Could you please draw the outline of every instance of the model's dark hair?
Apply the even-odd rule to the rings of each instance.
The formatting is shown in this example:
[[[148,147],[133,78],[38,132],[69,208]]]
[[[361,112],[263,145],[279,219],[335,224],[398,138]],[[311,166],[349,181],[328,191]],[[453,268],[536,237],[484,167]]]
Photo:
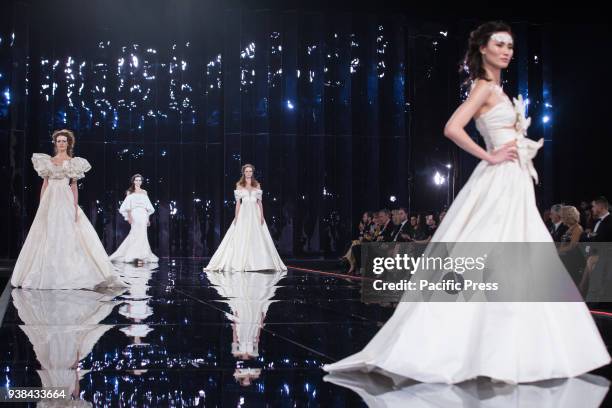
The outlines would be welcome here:
[[[131,182],[130,186],[126,192],[128,195],[135,192],[135,185],[134,183],[136,178],[139,177],[141,178],[144,183],[144,179],[142,175],[138,174],[135,174],[131,177],[130,182]]]
[[[471,32],[468,41],[468,47],[459,72],[465,73],[467,77],[465,84],[481,79],[491,81],[492,79],[487,77],[483,64],[480,48],[486,46],[492,34],[499,32],[506,32],[513,36],[510,26],[507,23],[499,21],[491,21],[480,25],[475,30]]]

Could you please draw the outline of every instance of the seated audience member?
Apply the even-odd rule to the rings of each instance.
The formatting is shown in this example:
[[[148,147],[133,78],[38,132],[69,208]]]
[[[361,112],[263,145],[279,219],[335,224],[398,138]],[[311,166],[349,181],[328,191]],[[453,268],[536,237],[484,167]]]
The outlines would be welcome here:
[[[381,229],[380,233],[376,239],[376,241],[381,242],[388,242],[392,241],[393,235],[394,226],[391,219],[391,212],[387,209],[383,209],[379,211],[379,215],[381,224]]]
[[[378,218],[379,228],[378,232],[373,239],[374,242],[391,242],[393,237],[393,232],[394,228],[393,224],[391,220],[391,212],[387,209],[383,209],[378,212]],[[347,273],[352,274],[361,267],[361,250],[360,245],[352,246],[352,254],[356,264],[353,264]]]
[[[435,232],[438,226],[436,220],[435,213],[431,212],[426,215],[426,223],[428,232],[428,236],[431,238]]]
[[[594,301],[596,302],[612,298],[612,252],[609,245],[612,241],[612,221],[609,211],[609,201],[604,197],[599,197],[593,201],[591,210],[593,217],[596,221],[591,232],[586,235],[586,240],[595,244],[587,247],[587,258],[585,270],[581,284],[581,288],[588,288],[587,293],[587,301]]]
[[[430,237],[428,234],[429,230],[425,224],[425,219],[419,214],[415,216],[416,220],[412,228],[412,240],[417,243],[427,243]]]
[[[579,242],[583,232],[583,230],[579,222],[580,215],[577,209],[572,206],[564,206],[559,210],[562,221],[567,228],[560,240],[559,253],[561,259],[576,285],[580,284],[582,271],[585,265],[585,258],[579,246]]]
[[[363,242],[368,242],[372,240],[375,234],[375,230],[376,226],[374,220],[372,212],[367,211],[362,214],[362,217],[358,225],[358,238],[352,241],[350,246],[347,251],[340,259],[340,260],[349,264],[350,269],[354,269],[355,261],[352,248],[356,245],[360,245],[362,241]]]
[[[567,226],[562,222],[560,211],[561,212],[562,204],[556,204],[551,207],[550,211],[551,225],[549,231],[552,237],[554,242],[560,242],[562,237],[567,230]]]
[[[586,233],[591,232],[594,226],[593,218],[592,214],[591,205],[588,201],[583,200],[580,204],[580,223]]]
[[[408,219],[407,209],[401,207],[398,209],[399,225],[395,228],[392,241],[397,242],[407,242],[412,240],[410,236],[411,225]]]

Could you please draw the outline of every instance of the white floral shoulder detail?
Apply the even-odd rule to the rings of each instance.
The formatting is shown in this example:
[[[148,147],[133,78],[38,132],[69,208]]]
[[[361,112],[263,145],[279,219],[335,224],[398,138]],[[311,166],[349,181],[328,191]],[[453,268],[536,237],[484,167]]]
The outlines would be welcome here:
[[[50,156],[46,154],[40,153],[34,153],[31,158],[33,165],[34,169],[41,178],[47,178],[51,176],[52,170],[53,165]]]
[[[85,159],[80,157],[74,157],[68,161],[67,166],[67,176],[72,179],[81,179],[85,177],[84,173],[89,171],[92,167],[89,162]]]

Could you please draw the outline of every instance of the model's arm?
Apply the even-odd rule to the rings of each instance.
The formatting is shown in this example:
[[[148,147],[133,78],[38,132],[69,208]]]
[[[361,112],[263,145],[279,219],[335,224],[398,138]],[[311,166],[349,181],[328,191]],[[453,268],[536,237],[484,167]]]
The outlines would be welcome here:
[[[146,196],[147,200],[147,208],[146,208],[148,216],[147,221],[147,226],[151,226],[150,217],[155,211],[154,208],[148,196],[148,193],[145,191]]]
[[[241,204],[241,200],[240,196],[236,193],[235,194],[235,199],[236,203],[235,212],[235,217],[233,222],[234,224],[235,225],[237,221],[240,209]]]
[[[262,200],[258,198],[257,203],[260,210],[260,222],[263,226],[264,222],[264,216]]]
[[[130,224],[132,223],[131,210],[132,205],[131,204],[131,194],[127,193],[126,192],[126,196],[121,205],[119,209],[119,211],[126,221]]]

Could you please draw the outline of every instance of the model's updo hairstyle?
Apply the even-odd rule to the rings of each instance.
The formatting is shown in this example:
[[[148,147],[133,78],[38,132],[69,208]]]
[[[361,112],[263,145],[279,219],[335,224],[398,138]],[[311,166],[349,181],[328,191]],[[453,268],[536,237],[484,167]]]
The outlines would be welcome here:
[[[483,62],[483,57],[480,51],[481,47],[486,47],[492,35],[498,32],[506,32],[513,36],[510,26],[507,23],[499,21],[491,21],[480,25],[470,33],[467,50],[459,71],[467,76],[464,86],[479,79],[490,81],[493,79],[487,77]]]

